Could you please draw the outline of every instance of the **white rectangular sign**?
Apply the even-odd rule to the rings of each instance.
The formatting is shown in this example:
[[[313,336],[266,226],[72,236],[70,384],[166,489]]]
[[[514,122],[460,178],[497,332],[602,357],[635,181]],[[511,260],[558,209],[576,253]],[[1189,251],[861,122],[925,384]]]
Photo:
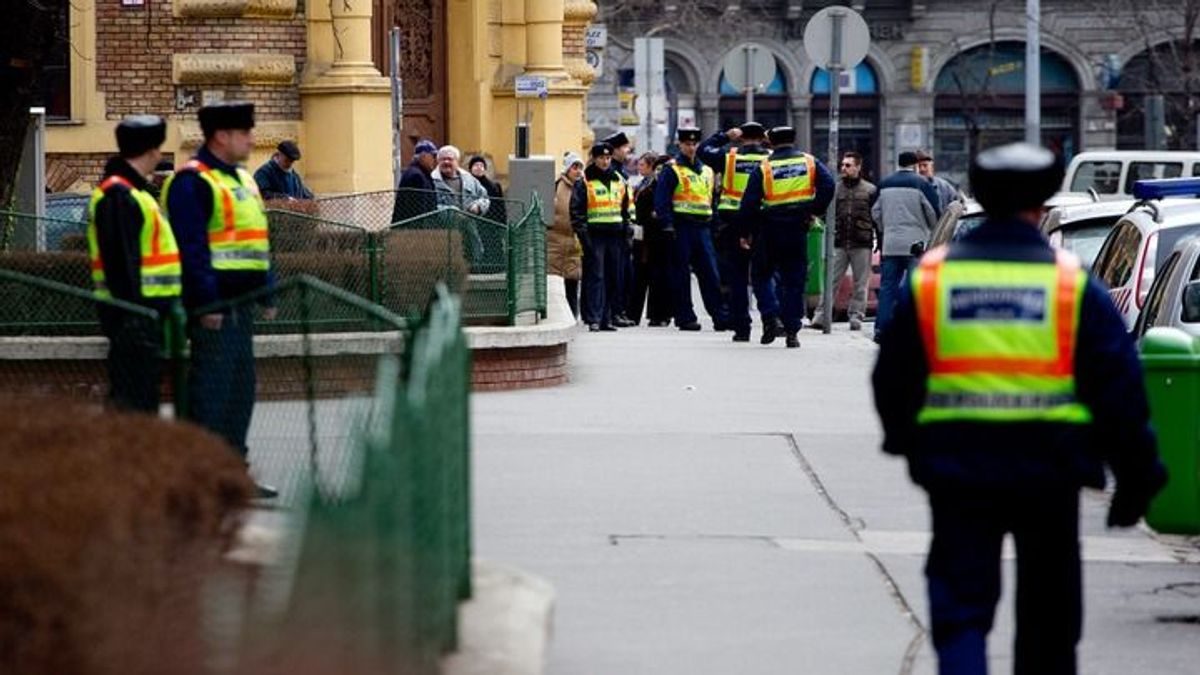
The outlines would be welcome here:
[[[603,23],[590,26],[587,30],[585,40],[585,47],[588,49],[602,49],[606,47],[607,39],[607,27]]]
[[[540,98],[548,95],[548,82],[547,77],[522,75],[515,78],[515,92],[517,98]]]

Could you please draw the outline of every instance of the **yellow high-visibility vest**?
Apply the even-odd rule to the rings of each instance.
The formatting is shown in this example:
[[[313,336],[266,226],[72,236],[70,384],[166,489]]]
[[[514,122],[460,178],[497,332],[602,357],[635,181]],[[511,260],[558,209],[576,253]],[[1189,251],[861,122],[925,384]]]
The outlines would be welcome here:
[[[181,296],[182,289],[180,253],[172,229],[162,213],[157,202],[148,192],[138,189],[122,176],[112,175],[106,179],[93,191],[88,208],[89,219],[86,233],[92,278],[96,297],[110,300],[113,296],[107,284],[102,257],[99,246],[96,213],[98,203],[118,186],[127,189],[141,211],[142,221],[139,240],[140,260],[140,292],[144,298],[168,298]]]
[[[738,210],[751,174],[769,156],[758,153],[740,154],[737,148],[732,148],[726,156],[722,182],[722,189],[718,204],[718,211],[734,211]]]
[[[1075,397],[1074,356],[1086,276],[1074,255],[1060,251],[1056,263],[1006,262],[987,260],[946,260],[947,249],[943,246],[926,253],[910,281],[929,370],[926,399],[918,415],[918,424],[964,421],[1089,423],[1092,419],[1090,410]]]
[[[212,214],[207,226],[212,268],[218,271],[268,271],[270,266],[268,222],[260,194],[252,175],[239,167],[236,177],[213,169],[193,158],[179,172],[193,171],[210,186],[213,198]],[[163,189],[162,202],[165,208],[176,173],[169,178]]]
[[[763,206],[768,209],[814,201],[816,194],[816,163],[811,155],[805,153],[798,156],[781,159],[769,159],[762,162],[763,185],[764,191]]]
[[[670,166],[675,173],[678,179],[673,196],[673,213],[703,218],[708,218],[712,216],[712,199],[715,182],[715,174],[710,167],[703,165],[699,173],[689,167],[683,166],[678,161]]]

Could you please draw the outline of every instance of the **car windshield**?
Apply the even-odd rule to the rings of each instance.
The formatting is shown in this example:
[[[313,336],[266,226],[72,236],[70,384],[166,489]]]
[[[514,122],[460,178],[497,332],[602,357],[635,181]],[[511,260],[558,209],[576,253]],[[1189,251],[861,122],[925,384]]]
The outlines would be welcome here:
[[[1099,194],[1115,194],[1119,191],[1120,183],[1121,163],[1117,161],[1107,161],[1099,162],[1093,161],[1080,163],[1076,170],[1070,186],[1070,192],[1086,192],[1089,188],[1094,190]]]
[[[1200,232],[1200,223],[1176,227],[1166,228],[1158,231],[1157,254],[1157,260],[1165,260],[1174,249],[1177,243],[1182,239],[1186,237]]]
[[[1091,268],[1105,239],[1118,217],[1083,220],[1066,226],[1058,230],[1061,234],[1061,247],[1075,254],[1087,269]]]

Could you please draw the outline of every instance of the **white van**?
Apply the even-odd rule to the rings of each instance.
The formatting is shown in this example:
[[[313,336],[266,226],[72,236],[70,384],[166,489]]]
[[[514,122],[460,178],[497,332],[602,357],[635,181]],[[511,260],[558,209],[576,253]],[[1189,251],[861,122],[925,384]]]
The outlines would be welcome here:
[[[1067,167],[1059,198],[1066,197],[1063,193],[1086,194],[1094,193],[1100,200],[1132,198],[1134,182],[1143,180],[1200,176],[1200,152],[1176,151],[1144,151],[1140,150],[1120,151],[1085,151],[1075,156]]]

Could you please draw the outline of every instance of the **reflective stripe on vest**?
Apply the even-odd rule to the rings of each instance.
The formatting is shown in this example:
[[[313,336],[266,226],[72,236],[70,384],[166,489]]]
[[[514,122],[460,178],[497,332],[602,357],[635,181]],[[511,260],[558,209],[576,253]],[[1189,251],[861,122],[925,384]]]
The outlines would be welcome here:
[[[726,156],[722,184],[722,190],[718,203],[718,211],[736,211],[740,206],[751,172],[767,159],[767,155],[761,154],[738,154],[738,148],[733,148]]]
[[[911,285],[929,370],[926,401],[917,416],[920,424],[954,421],[1022,422],[1036,421],[1081,424],[1091,421],[1091,411],[1075,398],[1074,355],[1086,276],[1075,257],[1060,250],[1056,263],[1004,262],[989,260],[946,260],[947,249],[943,245],[926,254],[912,276]]]
[[[712,216],[712,195],[715,182],[715,174],[709,166],[703,166],[701,172],[697,173],[689,167],[682,166],[678,163],[673,163],[671,167],[678,179],[673,196],[673,213],[707,218]]]
[[[625,182],[618,177],[613,182],[606,186],[601,180],[586,181],[587,201],[587,220],[589,224],[618,224],[622,222],[621,208],[622,204],[622,199],[626,194]]]
[[[236,177],[222,171],[216,171],[196,159],[189,161],[181,171],[194,171],[209,186],[213,196],[213,208],[207,227],[213,269],[219,271],[268,271],[270,264],[268,222],[253,175],[238,167]],[[163,203],[167,204],[167,196],[175,176],[173,175],[163,189]]]
[[[182,291],[180,254],[173,232],[163,215],[156,200],[147,192],[137,189],[127,179],[114,175],[104,180],[93,192],[88,209],[87,241],[91,266],[91,274],[97,298],[111,299],[112,295],[107,283],[100,249],[96,220],[96,210],[99,203],[114,186],[121,186],[128,190],[130,195],[141,211],[142,224],[139,236],[140,266],[140,293],[143,298],[161,298],[178,297]]]
[[[800,156],[773,160],[769,159],[762,162],[762,171],[764,179],[764,195],[763,204],[766,209],[808,202],[814,200],[816,195],[815,178],[816,170],[815,161],[812,156],[805,153]]]

